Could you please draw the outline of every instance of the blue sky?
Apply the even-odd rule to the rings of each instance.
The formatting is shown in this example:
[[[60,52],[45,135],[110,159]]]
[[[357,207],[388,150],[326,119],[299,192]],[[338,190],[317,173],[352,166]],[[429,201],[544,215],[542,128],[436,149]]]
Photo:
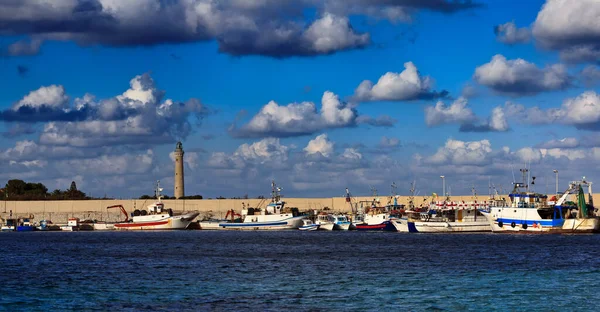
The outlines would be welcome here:
[[[169,154],[180,139],[186,151],[186,194],[211,197],[267,194],[271,178],[280,182],[287,196],[341,196],[347,186],[357,195],[368,194],[373,186],[386,195],[394,181],[404,195],[414,180],[421,195],[441,191],[439,175],[445,175],[453,194],[469,194],[473,188],[486,195],[490,181],[505,191],[512,182],[512,173],[527,163],[543,182],[538,191],[546,191],[555,179],[551,169],[559,169],[562,185],[585,174],[592,180],[597,171],[588,169],[600,160],[600,98],[598,91],[600,55],[600,4],[596,1],[458,1],[298,0],[285,2],[268,0],[188,1],[137,0],[122,3],[106,0],[63,0],[50,2],[29,0],[11,4],[0,4],[0,75],[3,136],[0,140],[2,178],[44,182],[49,188],[67,188],[74,179],[82,190],[96,196],[135,197],[151,191],[154,180],[162,180],[167,193],[172,192],[173,164]]]

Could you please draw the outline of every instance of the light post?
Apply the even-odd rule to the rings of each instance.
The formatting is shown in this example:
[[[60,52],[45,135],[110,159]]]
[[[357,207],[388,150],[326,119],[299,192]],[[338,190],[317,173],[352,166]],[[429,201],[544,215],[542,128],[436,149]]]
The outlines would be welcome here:
[[[555,174],[555,179],[556,187],[555,194],[558,194],[558,170],[554,169],[553,171]]]
[[[445,177],[446,176],[442,175],[439,177],[442,179],[442,183],[443,187],[442,194],[444,197],[446,196],[445,191]]]

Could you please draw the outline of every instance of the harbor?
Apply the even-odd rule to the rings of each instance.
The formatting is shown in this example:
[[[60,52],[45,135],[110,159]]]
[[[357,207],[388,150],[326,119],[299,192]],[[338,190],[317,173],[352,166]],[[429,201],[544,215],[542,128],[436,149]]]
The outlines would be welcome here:
[[[515,183],[512,191],[504,196],[497,193],[484,200],[478,200],[474,194],[470,201],[454,200],[449,196],[441,199],[436,194],[417,205],[413,187],[407,203],[403,205],[393,187],[391,196],[379,197],[375,191],[371,200],[354,198],[347,188],[339,211],[325,206],[319,209],[291,207],[281,194],[281,187],[271,181],[271,199],[262,198],[255,207],[249,201],[243,202],[238,213],[235,208],[228,208],[224,217],[221,211],[205,210],[174,209],[162,200],[160,181],[156,181],[155,200],[143,201],[147,206],[138,208],[137,202],[133,202],[133,211],[128,211],[122,203],[105,206],[100,212],[92,211],[82,212],[87,218],[76,217],[74,212],[64,214],[67,218],[66,224],[46,217],[45,205],[40,219],[35,220],[35,212],[20,213],[17,209],[0,217],[2,232],[57,231],[104,231],[115,230],[138,231],[165,230],[277,230],[330,231],[341,230],[401,232],[410,233],[455,233],[478,232],[507,233],[600,233],[600,212],[593,204],[592,182],[586,180],[572,181],[564,193],[551,196],[528,191],[529,185],[525,174],[522,182]],[[91,219],[96,213],[100,213],[100,219]],[[48,211],[48,216],[62,216]],[[332,197],[332,208],[335,202]]]

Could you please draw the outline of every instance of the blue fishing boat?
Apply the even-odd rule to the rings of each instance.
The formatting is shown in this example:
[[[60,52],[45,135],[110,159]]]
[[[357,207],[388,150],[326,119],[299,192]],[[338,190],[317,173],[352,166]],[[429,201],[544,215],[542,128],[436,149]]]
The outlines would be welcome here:
[[[29,218],[24,218],[17,226],[16,231],[32,231],[37,230],[35,226],[30,220]]]
[[[525,178],[523,183],[514,183],[513,191],[509,194],[510,202],[505,199],[498,200],[488,209],[482,211],[490,223],[493,232],[516,233],[587,233],[600,231],[600,218],[598,210],[594,208],[591,187],[592,183],[584,178],[579,181],[572,181],[567,189],[558,200],[555,196],[549,200],[547,195],[531,192]],[[588,190],[588,201],[583,190],[585,186]],[[522,169],[526,173],[529,169]]]

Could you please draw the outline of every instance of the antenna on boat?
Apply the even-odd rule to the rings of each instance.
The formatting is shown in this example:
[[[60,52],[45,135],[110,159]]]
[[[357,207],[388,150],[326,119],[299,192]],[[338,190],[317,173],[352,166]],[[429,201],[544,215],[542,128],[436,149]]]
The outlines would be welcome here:
[[[411,184],[409,200],[409,209],[411,209],[411,211],[414,207],[414,203],[415,189],[416,181],[413,181]]]
[[[161,199],[161,193],[163,190],[160,186],[160,180],[157,180],[156,185],[155,192],[155,196],[159,202]]]

